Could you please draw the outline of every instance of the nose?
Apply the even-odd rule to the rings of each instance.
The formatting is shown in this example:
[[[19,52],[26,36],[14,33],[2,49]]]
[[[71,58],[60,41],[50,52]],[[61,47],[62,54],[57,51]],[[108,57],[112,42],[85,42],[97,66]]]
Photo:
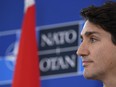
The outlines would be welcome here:
[[[77,50],[76,54],[80,56],[86,56],[90,54],[89,49],[88,51],[88,46],[82,43],[81,44]]]

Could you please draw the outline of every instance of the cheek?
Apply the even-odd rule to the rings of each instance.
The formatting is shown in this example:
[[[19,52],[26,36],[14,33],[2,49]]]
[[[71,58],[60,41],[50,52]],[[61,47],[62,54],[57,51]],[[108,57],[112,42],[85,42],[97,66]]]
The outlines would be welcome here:
[[[110,49],[108,44],[98,43],[100,44],[95,45],[91,47],[91,55],[95,57],[95,60],[100,60],[98,61],[102,60],[101,61],[107,60],[105,59],[110,55],[108,54],[112,51],[110,50],[111,48]]]
[[[92,54],[92,58],[94,59],[91,59],[95,62],[90,66],[89,70],[90,68],[91,70],[94,74],[102,74],[106,72],[108,71],[106,70],[110,70],[107,68],[111,68],[109,66],[110,62],[111,62],[107,56],[106,54],[105,56],[105,52],[103,50],[99,50],[98,48],[98,52],[97,50],[93,56]],[[107,57],[107,58],[106,59],[106,57]]]
[[[105,44],[104,45],[100,45],[94,49],[93,50],[91,54],[93,58],[93,61],[95,61],[95,65],[104,70],[104,69],[114,67],[112,66],[116,65],[116,57],[115,59],[116,55],[116,49],[112,47],[108,46],[110,45]]]

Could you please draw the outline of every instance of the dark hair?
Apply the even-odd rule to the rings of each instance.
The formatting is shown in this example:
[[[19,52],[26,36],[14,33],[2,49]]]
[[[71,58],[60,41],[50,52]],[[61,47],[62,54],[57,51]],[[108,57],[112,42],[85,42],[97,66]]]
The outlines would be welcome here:
[[[108,2],[107,2],[101,6],[97,7],[98,6],[93,6],[93,5],[87,8],[84,8],[81,12],[82,17],[84,17],[84,19],[89,21],[94,24],[98,25],[104,30],[110,33],[111,35],[112,42],[116,45],[116,2],[110,1]]]

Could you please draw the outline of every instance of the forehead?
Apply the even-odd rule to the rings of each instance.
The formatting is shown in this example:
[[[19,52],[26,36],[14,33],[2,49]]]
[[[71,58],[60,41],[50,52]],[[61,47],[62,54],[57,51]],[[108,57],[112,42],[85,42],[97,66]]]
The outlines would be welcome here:
[[[83,29],[81,33],[82,36],[86,34],[99,34],[105,32],[101,27],[94,24],[88,21],[86,21],[84,25]]]

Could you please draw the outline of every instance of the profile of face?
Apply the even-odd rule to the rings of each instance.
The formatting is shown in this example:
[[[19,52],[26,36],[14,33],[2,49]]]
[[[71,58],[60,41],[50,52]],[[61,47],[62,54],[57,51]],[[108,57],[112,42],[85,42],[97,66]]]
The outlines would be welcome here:
[[[82,64],[84,68],[84,70],[83,74],[85,78],[90,79],[96,79],[100,80],[105,79],[111,75],[116,74],[116,47],[111,40],[111,34],[103,30],[101,27],[94,24],[88,21],[86,21],[84,25],[83,29],[81,33],[82,42],[81,42],[80,46],[77,51],[77,55],[81,56],[82,60]]]

